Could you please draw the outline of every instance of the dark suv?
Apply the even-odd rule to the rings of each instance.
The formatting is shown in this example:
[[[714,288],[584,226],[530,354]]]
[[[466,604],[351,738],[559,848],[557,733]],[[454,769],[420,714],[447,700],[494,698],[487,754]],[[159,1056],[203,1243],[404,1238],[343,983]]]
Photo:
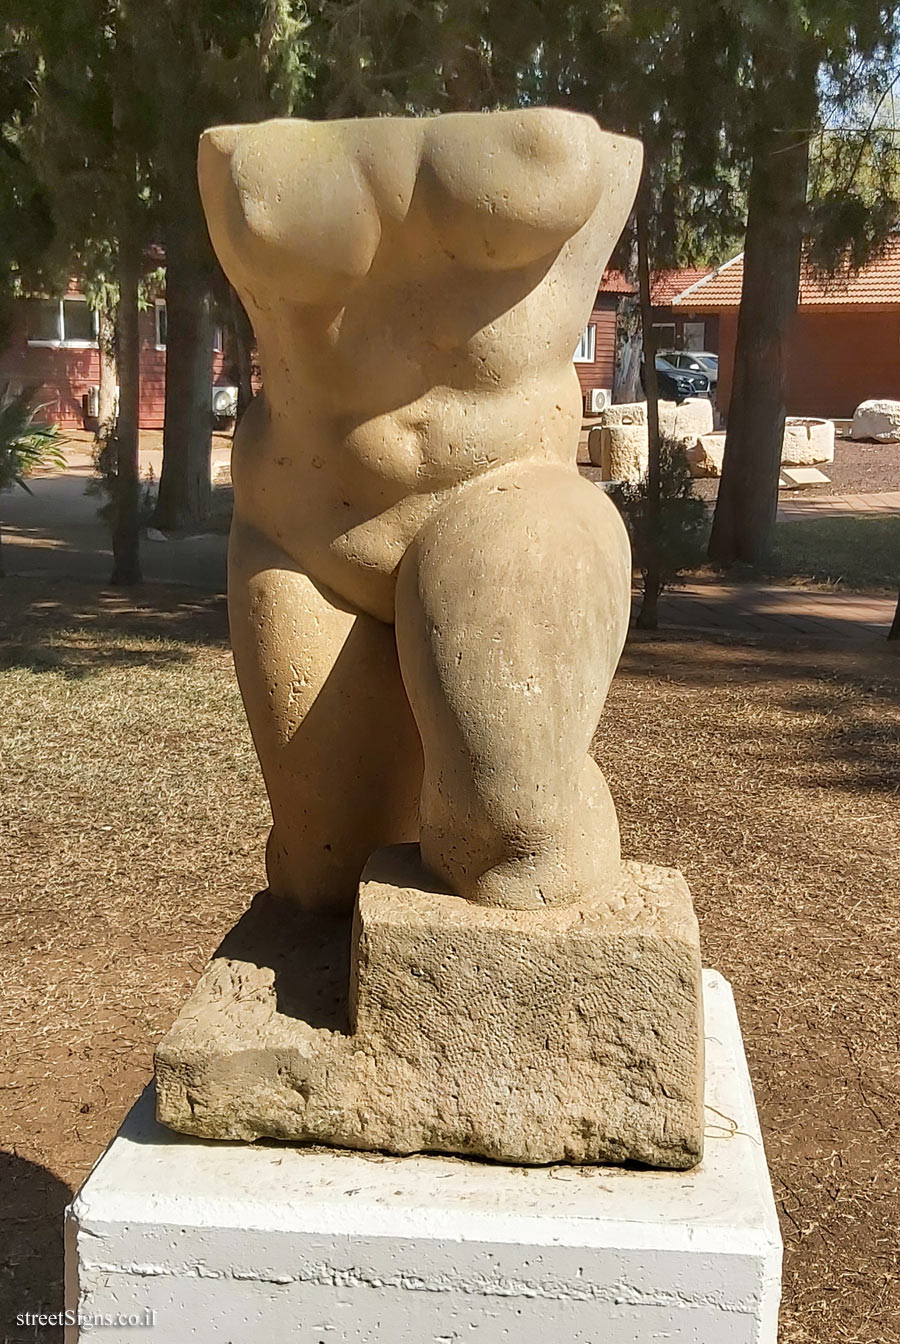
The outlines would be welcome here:
[[[663,399],[679,402],[691,397],[710,396],[710,378],[704,373],[678,368],[662,355],[657,355],[655,362],[659,394]],[[641,368],[641,383],[646,392],[644,364]]]
[[[711,391],[716,392],[718,372],[718,356],[715,352],[699,351],[665,351],[660,353],[666,362],[683,371],[704,373],[709,378]]]

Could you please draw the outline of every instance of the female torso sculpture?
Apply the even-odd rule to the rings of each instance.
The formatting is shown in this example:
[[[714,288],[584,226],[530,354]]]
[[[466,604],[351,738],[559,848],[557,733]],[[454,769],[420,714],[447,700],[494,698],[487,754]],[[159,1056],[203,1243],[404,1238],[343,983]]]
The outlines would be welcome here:
[[[568,901],[616,884],[619,828],[605,782],[587,750],[628,625],[630,563],[627,539],[614,508],[574,467],[582,403],[571,355],[591,309],[600,273],[631,206],[639,170],[639,145],[601,132],[591,119],[553,109],[324,123],[286,121],[215,129],[201,143],[201,188],[214,245],[255,326],[265,387],[240,424],[234,451],[235,515],[230,554],[229,603],[238,675],[274,810],[268,860],[271,886],[311,909],[346,910],[367,854],[387,842],[418,838],[427,865],[461,895],[486,903],[523,907]]]

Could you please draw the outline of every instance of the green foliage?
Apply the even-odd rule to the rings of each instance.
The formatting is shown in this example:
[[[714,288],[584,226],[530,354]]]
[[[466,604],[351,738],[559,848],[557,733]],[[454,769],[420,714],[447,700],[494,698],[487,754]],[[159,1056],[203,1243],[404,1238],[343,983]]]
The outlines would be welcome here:
[[[823,125],[811,148],[809,258],[816,271],[824,277],[860,269],[879,253],[900,218],[900,104],[895,96],[900,84],[900,65],[885,54],[847,77],[847,87],[834,93],[828,85],[823,95]]]
[[[114,532],[120,520],[119,516],[122,497],[119,474],[119,443],[115,428],[102,430],[95,438],[92,454],[94,476],[87,482],[84,494],[99,498],[97,514]],[[151,525],[156,498],[156,481],[151,467],[138,487],[137,518],[139,528]]]
[[[52,465],[64,470],[66,461],[58,445],[60,436],[56,427],[36,423],[36,416],[46,407],[35,404],[35,389],[29,388],[11,395],[8,384],[0,395],[0,492],[17,485],[30,493],[26,479],[35,469]]]
[[[663,438],[660,447],[660,476],[659,527],[657,536],[659,575],[661,590],[679,582],[684,571],[695,569],[703,563],[707,530],[707,510],[704,501],[693,495],[691,478],[681,445]],[[646,580],[648,568],[654,560],[649,518],[649,496],[648,479],[646,474],[640,482],[621,484],[612,496],[623,516],[631,539],[634,565]]]

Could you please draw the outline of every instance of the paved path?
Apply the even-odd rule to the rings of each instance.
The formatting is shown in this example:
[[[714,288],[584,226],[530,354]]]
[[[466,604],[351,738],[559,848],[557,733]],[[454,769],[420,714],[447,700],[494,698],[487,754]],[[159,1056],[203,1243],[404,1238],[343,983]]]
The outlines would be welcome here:
[[[661,626],[798,638],[823,637],[869,642],[883,639],[893,617],[895,599],[750,583],[726,583],[698,580],[663,595],[660,602]],[[89,454],[82,444],[72,444],[67,472],[41,474],[31,480],[32,496],[18,490],[0,496],[4,560],[9,575],[66,577],[101,586],[107,584],[112,563],[108,529],[97,517],[97,497],[84,494],[91,475]],[[156,542],[144,539],[141,549],[142,568],[146,582],[185,584],[205,591],[224,592],[227,538],[219,533]],[[900,513],[899,493],[874,495],[814,496],[783,500],[778,513],[781,520],[852,514]],[[217,445],[215,468],[227,467],[227,444]]]
[[[697,581],[663,594],[659,602],[660,627],[717,631],[739,631],[762,635],[796,638],[826,638],[870,643],[874,640],[884,640],[893,618],[896,602],[894,596],[871,596],[756,583],[732,583]]]
[[[9,575],[63,577],[102,586],[107,583],[113,566],[109,529],[98,516],[99,496],[86,493],[86,487],[95,479],[88,450],[78,443],[67,449],[68,470],[38,474],[29,479],[30,494],[17,488],[0,495],[0,524],[3,530],[3,565]],[[224,591],[227,538],[221,534],[209,533],[155,542],[144,539],[141,545],[141,566],[145,581],[192,586],[211,591]],[[152,467],[158,480],[159,453],[141,451],[142,476]],[[229,462],[227,452],[220,448],[213,453],[213,475]]]
[[[882,492],[865,494],[780,496],[777,518],[779,522],[800,521],[822,517],[840,517],[849,515],[900,514],[900,492]]]

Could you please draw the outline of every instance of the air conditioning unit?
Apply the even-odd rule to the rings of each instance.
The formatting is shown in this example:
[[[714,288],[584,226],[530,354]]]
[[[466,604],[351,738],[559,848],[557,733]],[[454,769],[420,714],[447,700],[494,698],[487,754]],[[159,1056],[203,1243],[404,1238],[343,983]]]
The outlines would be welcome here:
[[[97,421],[100,411],[100,385],[91,385],[83,395],[82,400],[83,415],[88,420]],[[119,399],[119,388],[118,383],[115,387],[113,413],[118,413]]]
[[[235,418],[237,413],[238,391],[237,386],[221,385],[211,387],[211,408],[213,415],[217,421],[225,421]]]
[[[606,410],[611,404],[612,396],[611,389],[600,388],[590,389],[588,400],[589,402],[589,413],[594,414],[599,414]]]

